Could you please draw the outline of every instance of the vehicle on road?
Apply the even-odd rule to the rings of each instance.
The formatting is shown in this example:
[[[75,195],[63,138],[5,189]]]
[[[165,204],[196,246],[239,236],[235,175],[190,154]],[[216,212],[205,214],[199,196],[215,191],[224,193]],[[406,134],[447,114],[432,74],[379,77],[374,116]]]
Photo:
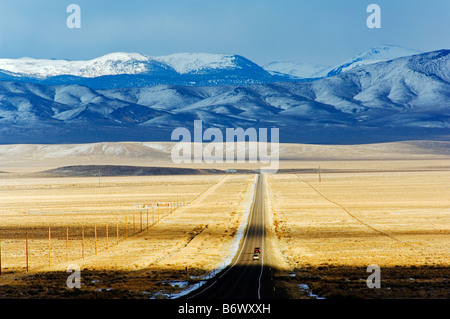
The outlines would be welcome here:
[[[259,247],[255,247],[257,248],[254,248],[254,254],[260,254],[261,253],[261,249]]]
[[[254,254],[253,256],[253,260],[259,260],[259,254]]]

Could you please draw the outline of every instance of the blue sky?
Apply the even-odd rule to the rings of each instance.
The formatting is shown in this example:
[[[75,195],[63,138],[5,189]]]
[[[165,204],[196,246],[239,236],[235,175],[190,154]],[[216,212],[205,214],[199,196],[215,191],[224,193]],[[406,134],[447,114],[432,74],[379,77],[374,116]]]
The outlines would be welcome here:
[[[308,62],[329,65],[337,64],[373,46],[381,44],[393,44],[424,51],[450,48],[450,0],[444,0],[228,0],[133,0],[123,1],[89,0],[0,0],[0,58],[17,58],[27,56],[38,58],[52,58],[76,60],[89,59],[112,52],[137,52],[149,55],[163,55],[180,52],[199,52],[240,54],[261,65],[274,61]],[[369,29],[366,25],[366,7],[373,2],[381,6],[382,29]],[[67,29],[66,22],[68,15],[66,9],[71,2],[81,6],[81,29]]]

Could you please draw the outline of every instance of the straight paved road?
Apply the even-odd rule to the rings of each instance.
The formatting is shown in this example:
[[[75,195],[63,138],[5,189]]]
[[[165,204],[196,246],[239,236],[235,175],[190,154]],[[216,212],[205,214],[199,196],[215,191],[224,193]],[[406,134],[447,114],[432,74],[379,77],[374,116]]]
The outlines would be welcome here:
[[[183,298],[189,299],[271,299],[273,290],[269,267],[265,263],[265,258],[268,254],[265,248],[264,204],[264,179],[262,175],[258,175],[255,196],[248,223],[246,230],[237,253],[230,265],[220,273],[210,280],[197,290],[192,292]],[[259,260],[253,260],[254,250],[255,246],[261,248],[261,252]]]

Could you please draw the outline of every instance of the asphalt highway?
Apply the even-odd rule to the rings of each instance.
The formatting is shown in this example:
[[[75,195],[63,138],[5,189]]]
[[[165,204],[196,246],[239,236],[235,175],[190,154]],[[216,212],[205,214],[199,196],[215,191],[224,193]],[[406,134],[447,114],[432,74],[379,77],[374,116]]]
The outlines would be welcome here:
[[[185,296],[186,299],[270,299],[272,296],[273,288],[270,274],[270,270],[266,263],[268,254],[265,248],[264,201],[264,177],[258,174],[254,199],[245,232],[236,255],[229,266],[208,281],[198,289]],[[254,259],[254,250],[257,246],[261,251],[258,259]]]

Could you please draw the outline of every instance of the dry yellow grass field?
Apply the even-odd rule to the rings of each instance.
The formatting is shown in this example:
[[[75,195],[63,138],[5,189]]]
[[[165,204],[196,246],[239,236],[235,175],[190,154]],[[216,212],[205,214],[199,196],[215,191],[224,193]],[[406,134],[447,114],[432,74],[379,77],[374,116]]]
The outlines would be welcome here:
[[[93,277],[90,289],[123,289],[152,294],[164,289],[155,289],[155,284],[165,280],[186,280],[186,266],[189,276],[203,276],[220,265],[228,256],[234,237],[243,215],[251,201],[253,180],[253,175],[206,175],[200,176],[116,177],[103,177],[99,188],[98,178],[85,178],[11,179],[2,181],[0,208],[0,230],[2,245],[2,284],[11,283],[19,277],[24,281],[35,275],[56,272],[64,272],[69,264],[80,265],[84,278]],[[142,204],[172,202],[186,204],[180,207],[151,209],[139,208]],[[28,230],[29,270],[26,274],[25,238]],[[115,286],[110,280],[119,277],[118,273],[129,278]],[[66,289],[65,275],[56,284],[60,290]],[[69,229],[69,261],[67,262],[66,230]],[[47,234],[51,228],[51,243]],[[97,275],[103,272],[110,276]],[[84,250],[82,238],[84,228]],[[95,228],[98,232],[95,241]]]
[[[438,170],[400,172],[393,170],[389,172],[349,173],[322,173],[319,180],[318,174],[281,174],[268,177],[268,198],[279,248],[284,259],[284,269],[296,273],[318,291],[329,295],[330,288],[324,288],[324,277],[335,278],[339,277],[341,283],[355,279],[360,284],[358,289],[368,291],[365,280],[368,276],[365,272],[368,265],[378,265],[384,272],[385,278],[402,276],[406,281],[416,281],[416,277],[437,282],[437,287],[448,286],[450,262],[450,171],[445,169]],[[337,294],[346,295],[351,287],[344,285]],[[430,297],[426,295],[406,293],[403,297]],[[448,289],[441,290],[437,297],[448,297]],[[402,168],[408,170],[408,162],[404,161]],[[385,162],[384,168],[389,171],[389,163]],[[353,169],[361,169],[364,167],[354,165]],[[402,297],[397,291],[397,295],[387,295],[393,297]],[[316,280],[309,280],[312,276],[316,276]],[[397,273],[393,274],[393,269],[398,269]]]
[[[112,297],[125,298],[157,298],[162,293],[176,293],[184,288],[187,281],[195,283],[230,257],[235,234],[251,202],[254,174],[97,177],[44,177],[39,171],[69,165],[105,165],[174,166],[170,159],[171,143],[99,143],[90,145],[66,145],[44,146],[0,145],[0,171],[9,172],[0,174],[0,236],[2,252],[2,274],[0,278],[0,293],[1,297],[92,298]],[[301,145],[280,145],[280,173],[266,176],[266,244],[271,253],[267,259],[274,270],[275,286],[285,298],[311,298],[310,292],[329,297],[396,298],[400,297],[449,298],[448,281],[450,274],[450,142],[403,142],[397,143],[345,146]],[[68,263],[81,266],[83,290],[71,290],[66,287]],[[366,285],[366,267],[374,263],[382,268],[382,289],[368,289]],[[254,169],[259,165],[246,163],[213,165],[185,164],[187,168]],[[185,203],[180,207],[149,209],[147,222],[147,210],[143,205],[157,202]],[[29,273],[25,272],[25,232],[29,234]],[[66,233],[69,227],[69,263],[66,254]],[[83,260],[82,233],[84,228],[85,239]],[[95,227],[97,231],[97,256],[95,252]],[[51,248],[50,253],[48,231],[51,227]]]
[[[382,266],[409,265],[450,265],[450,172],[446,172],[362,173],[322,174],[322,181],[318,182],[317,175],[275,175],[269,177],[269,187],[273,202],[274,223],[279,237],[282,251],[291,265],[319,265],[326,264],[360,266],[375,264]]]

